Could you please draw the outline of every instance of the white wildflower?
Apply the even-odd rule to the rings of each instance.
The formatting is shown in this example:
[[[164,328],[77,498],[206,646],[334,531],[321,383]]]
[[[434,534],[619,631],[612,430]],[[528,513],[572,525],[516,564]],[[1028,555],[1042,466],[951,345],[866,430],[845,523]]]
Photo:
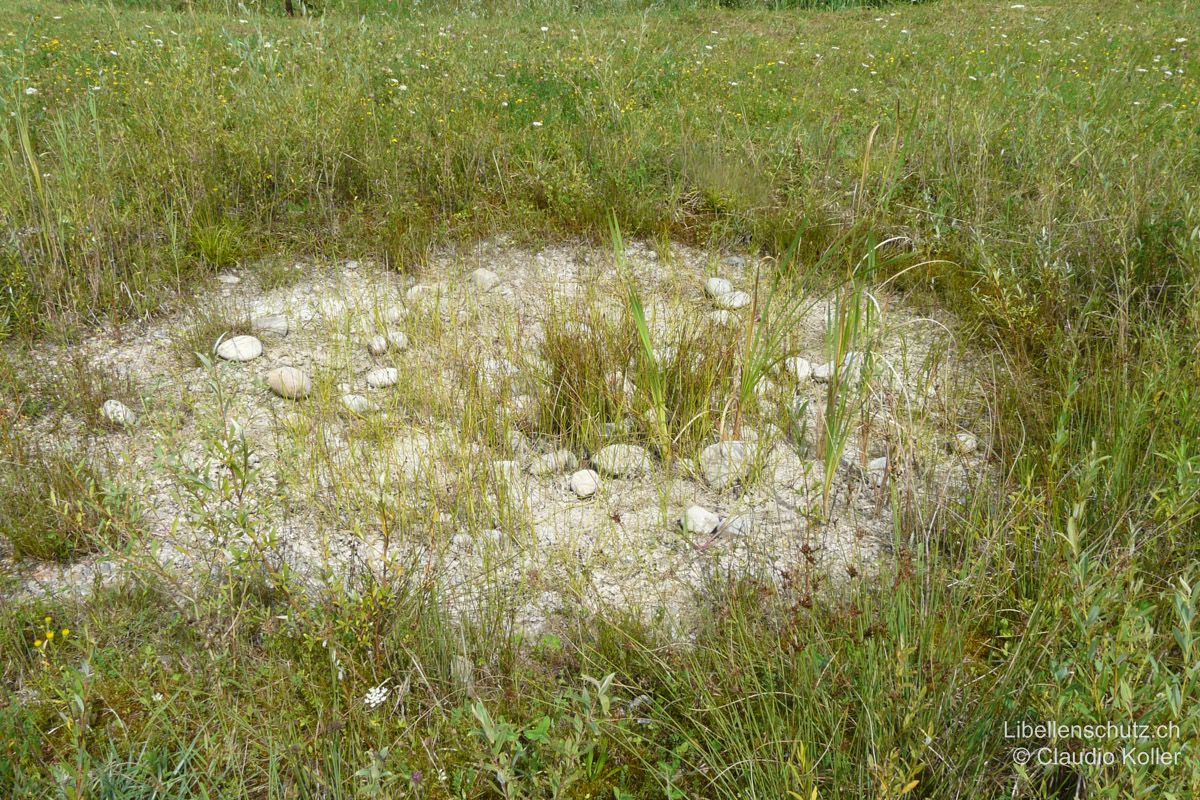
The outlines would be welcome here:
[[[368,709],[374,709],[383,704],[386,700],[390,691],[385,682],[369,690],[364,698],[364,703]]]
[[[28,96],[38,95],[39,91],[36,87],[30,86],[25,89],[25,94]]]

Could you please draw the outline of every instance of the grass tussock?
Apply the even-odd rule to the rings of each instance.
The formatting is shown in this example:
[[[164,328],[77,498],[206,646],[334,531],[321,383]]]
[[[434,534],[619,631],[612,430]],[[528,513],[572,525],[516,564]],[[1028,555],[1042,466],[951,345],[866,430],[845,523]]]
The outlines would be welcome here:
[[[3,467],[0,471],[0,533],[18,557],[54,561],[67,561],[88,553],[114,547],[137,533],[139,513],[135,498],[129,489],[113,479],[113,469],[87,456],[59,451],[47,452],[10,433],[3,438]]]

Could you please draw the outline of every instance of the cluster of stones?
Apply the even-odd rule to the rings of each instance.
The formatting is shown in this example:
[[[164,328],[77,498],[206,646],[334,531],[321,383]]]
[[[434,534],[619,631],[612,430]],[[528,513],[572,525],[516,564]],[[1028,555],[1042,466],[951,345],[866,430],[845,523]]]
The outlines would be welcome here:
[[[580,499],[589,499],[599,491],[603,478],[637,479],[650,473],[653,462],[649,451],[635,444],[610,444],[591,455],[591,468],[581,468],[577,456],[566,448],[536,456],[525,470],[530,476],[541,477],[569,473],[569,489]],[[724,491],[745,479],[756,459],[755,441],[723,440],[703,448],[696,462],[703,480],[716,491]],[[798,356],[786,359],[785,367],[795,380],[828,383],[836,373],[844,380],[856,380],[865,362],[864,354],[854,351],[846,353],[838,365],[832,361],[814,366],[808,359]],[[689,507],[677,523],[686,533],[704,536],[726,532],[744,533],[750,530],[750,518],[737,514],[723,520],[719,515],[696,504]],[[304,398],[312,392],[312,380],[302,369],[285,365],[269,371],[265,382],[277,396],[292,399]],[[709,277],[703,290],[723,315],[747,307],[752,298],[722,277]],[[230,362],[249,362],[263,355],[264,345],[257,335],[238,335],[218,341],[215,350],[217,357]],[[403,332],[391,328],[368,339],[366,349],[374,357],[409,348],[409,339]],[[280,313],[253,319],[252,332],[262,336],[286,336],[291,328],[288,318]],[[125,427],[136,423],[136,414],[118,400],[110,399],[101,408],[102,416],[115,425]],[[349,385],[342,384],[340,402],[346,410],[360,415],[375,410],[375,404],[364,394],[354,393]],[[400,380],[397,368],[379,367],[369,371],[364,380],[372,390],[393,386]],[[492,292],[502,280],[489,269],[476,269],[468,278],[478,293]],[[960,432],[948,444],[949,451],[964,456],[975,452],[979,442],[973,434]],[[863,471],[867,482],[880,485],[888,469],[888,458],[879,456],[868,463]],[[483,367],[490,380],[510,377],[517,369],[510,363],[490,358]],[[519,477],[520,466],[514,461],[495,461],[495,472],[511,482]],[[418,284],[408,291],[410,299],[436,289]],[[395,309],[386,316],[389,323],[399,322],[400,312]],[[739,266],[726,258],[725,264]]]
[[[305,371],[293,366],[280,366],[267,373],[266,380],[268,387],[278,396],[289,399],[302,399],[312,392],[312,380]],[[231,362],[248,362],[261,356],[264,351],[262,341],[254,335],[237,335],[218,342],[215,351],[218,357]],[[390,351],[403,351],[409,346],[408,336],[399,330],[389,329],[385,333],[374,336],[367,341],[366,348],[372,356],[380,356]],[[282,315],[270,315],[253,320],[252,328],[256,333],[283,336],[288,333],[290,326],[288,319]],[[398,382],[399,374],[396,368],[384,367],[371,370],[366,376],[367,386],[374,389],[392,386]],[[373,409],[373,404],[363,395],[351,392],[348,386],[343,386],[344,391],[340,399],[343,407],[354,413],[366,413]]]
[[[750,304],[751,298],[749,294],[744,291],[734,289],[730,281],[720,277],[710,277],[705,284],[705,293],[711,300],[716,308],[725,311],[735,311],[744,308]]]

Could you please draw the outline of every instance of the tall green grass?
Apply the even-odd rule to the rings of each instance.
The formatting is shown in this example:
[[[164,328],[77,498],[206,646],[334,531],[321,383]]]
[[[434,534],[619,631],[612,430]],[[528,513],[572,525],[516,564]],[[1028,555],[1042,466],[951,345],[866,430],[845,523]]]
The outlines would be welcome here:
[[[781,279],[838,281],[863,258],[863,242],[902,234],[901,255],[879,273],[912,299],[944,303],[991,364],[984,381],[998,483],[928,517],[897,518],[894,558],[877,579],[846,575],[844,592],[812,592],[815,560],[794,565],[787,583],[719,580],[697,602],[701,624],[685,644],[637,621],[581,615],[541,642],[519,641],[502,603],[483,625],[449,619],[432,589],[405,572],[366,593],[314,598],[287,584],[251,592],[253,573],[224,576],[237,603],[184,604],[148,575],[141,589],[101,593],[88,602],[30,601],[0,607],[0,787],[13,796],[174,796],[178,797],[502,796],[499,769],[534,796],[553,796],[550,774],[580,797],[1192,797],[1200,794],[1200,651],[1195,634],[1200,554],[1200,412],[1195,354],[1200,334],[1197,83],[1188,3],[952,4],[809,15],[714,11],[507,20],[458,17],[420,25],[334,15],[294,20],[8,2],[0,11],[9,38],[0,53],[2,159],[1,320],[15,337],[68,332],[80,322],[141,316],[225,261],[282,249],[320,254],[373,251],[408,269],[439,239],[509,231],[525,238],[606,234],[611,211],[625,232],[777,253],[797,242]],[[1065,744],[1004,738],[1003,722],[1175,724],[1157,745],[1181,756],[1174,767],[1021,766],[1017,748]],[[405,695],[382,714],[362,707],[367,688],[412,676]],[[742,388],[784,352],[751,346]],[[613,673],[607,710],[583,690]],[[75,631],[45,647],[45,615]],[[583,424],[552,412],[546,426]],[[771,338],[769,314],[755,342]]]

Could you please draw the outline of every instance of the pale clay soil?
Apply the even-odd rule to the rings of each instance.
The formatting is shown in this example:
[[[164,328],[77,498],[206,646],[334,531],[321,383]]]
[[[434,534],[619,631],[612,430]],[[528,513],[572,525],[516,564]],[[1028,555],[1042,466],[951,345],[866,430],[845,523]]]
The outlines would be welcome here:
[[[257,472],[243,500],[275,566],[285,564],[309,586],[353,585],[364,572],[382,574],[385,548],[378,509],[386,508],[394,521],[386,549],[392,573],[427,580],[459,614],[499,600],[520,628],[537,633],[562,613],[626,611],[685,627],[710,577],[728,574],[837,587],[851,580],[871,580],[899,546],[907,547],[989,474],[987,395],[978,358],[956,338],[950,318],[915,313],[885,291],[874,294],[881,310],[869,404],[870,432],[854,434],[835,477],[829,520],[817,516],[823,471],[811,448],[789,442],[776,425],[751,418],[745,438],[758,437],[758,475],[720,492],[707,485],[696,466],[697,452],[682,453],[669,470],[655,457],[650,475],[632,479],[602,478],[595,496],[580,500],[569,486],[571,471],[535,477],[525,469],[533,458],[560,445],[518,432],[528,415],[545,315],[577,312],[590,303],[619,312],[626,293],[610,252],[583,245],[559,245],[534,252],[493,241],[438,254],[413,276],[384,271],[370,263],[298,264],[295,284],[262,291],[252,268],[234,270],[238,283],[215,280],[197,295],[197,305],[221,306],[248,317],[284,313],[291,322],[287,336],[260,334],[265,352],[245,364],[214,360],[213,372],[183,360],[175,342],[196,315],[194,307],[137,327],[99,331],[73,346],[38,345],[27,367],[46,374],[73,354],[132,379],[142,395],[133,427],[88,432],[80,419],[32,420],[30,432],[51,448],[67,441],[110,452],[145,508],[144,535],[120,553],[94,554],[64,565],[15,560],[0,543],[0,568],[17,594],[87,592],[98,582],[123,582],[158,563],[186,596],[239,549],[198,526],[196,511],[227,511],[236,504],[214,496],[190,503],[165,463],[170,457],[217,482],[223,475],[209,444],[237,422],[251,447]],[[656,334],[715,313],[704,280],[716,274],[748,292],[754,287],[754,262],[673,246],[669,260],[635,242],[626,252]],[[496,398],[475,403],[512,429],[498,438],[463,437],[459,423],[465,390],[474,374]],[[764,393],[764,410],[808,396],[812,421],[824,403],[825,386],[778,373]],[[818,301],[794,331],[794,346],[815,365],[826,362],[826,304]],[[265,375],[282,364],[303,368],[313,377],[314,394],[300,401],[283,400],[266,388]],[[734,522],[713,536],[684,535],[676,521],[693,504]],[[365,344],[388,327],[407,333],[409,348],[373,357]],[[369,389],[364,376],[383,365],[399,368],[398,386]],[[339,406],[345,391],[366,395],[380,410],[355,416]],[[483,266],[501,279],[491,291],[481,291],[470,275]],[[977,435],[978,448],[956,452],[955,434]],[[751,314],[749,308],[731,312],[731,324],[743,331]],[[864,471],[867,462],[888,455],[887,472]],[[212,383],[214,374],[227,400],[223,417]],[[520,463],[519,474],[493,466],[506,459]],[[609,441],[629,441],[617,429]]]

